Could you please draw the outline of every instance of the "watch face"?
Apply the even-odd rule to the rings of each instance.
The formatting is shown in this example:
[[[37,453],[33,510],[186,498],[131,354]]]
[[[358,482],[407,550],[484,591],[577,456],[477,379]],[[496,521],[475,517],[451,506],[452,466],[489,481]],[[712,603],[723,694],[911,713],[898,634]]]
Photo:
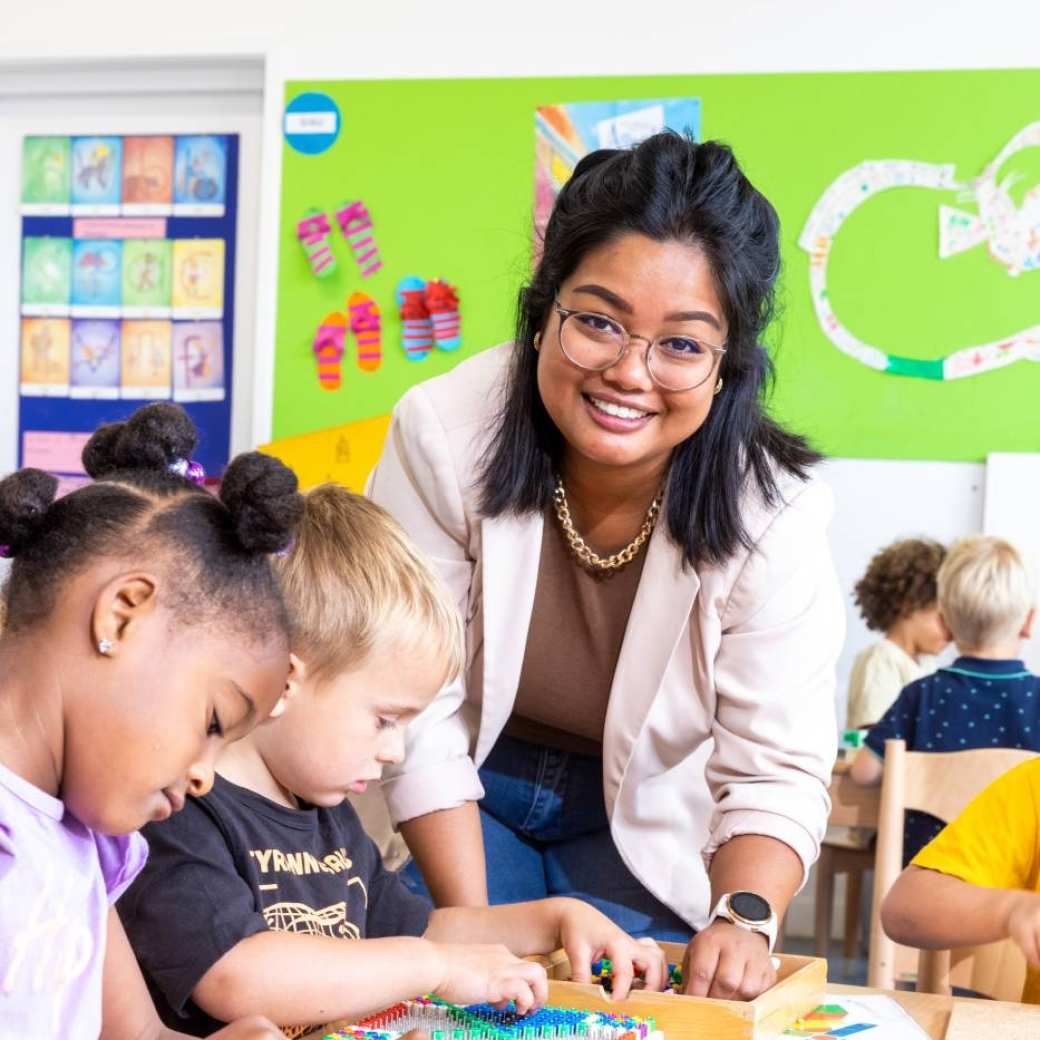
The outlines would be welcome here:
[[[733,912],[748,921],[765,923],[770,919],[772,912],[770,905],[765,899],[751,892],[736,892],[729,897],[729,906]]]

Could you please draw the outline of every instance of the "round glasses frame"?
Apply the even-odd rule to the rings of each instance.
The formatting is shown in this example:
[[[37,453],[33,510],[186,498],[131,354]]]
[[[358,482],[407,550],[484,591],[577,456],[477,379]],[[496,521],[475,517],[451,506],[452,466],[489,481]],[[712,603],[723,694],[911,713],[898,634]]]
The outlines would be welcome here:
[[[644,363],[653,382],[664,390],[677,391],[688,391],[703,385],[711,378],[727,348],[698,341],[705,348],[711,350],[714,356],[712,364],[703,377],[694,383],[682,386],[675,386],[662,382],[655,373],[652,364],[655,349],[660,339],[673,337],[660,337],[653,339],[631,333],[615,319],[599,312],[566,308],[556,298],[553,306],[561,318],[557,333],[560,349],[570,362],[587,371],[604,371],[616,365],[626,355],[634,340],[639,340],[647,344],[644,354]],[[625,337],[615,357],[600,366],[589,366],[577,360],[568,353],[563,341],[563,328],[566,321],[576,315],[587,315],[608,321],[619,328]]]

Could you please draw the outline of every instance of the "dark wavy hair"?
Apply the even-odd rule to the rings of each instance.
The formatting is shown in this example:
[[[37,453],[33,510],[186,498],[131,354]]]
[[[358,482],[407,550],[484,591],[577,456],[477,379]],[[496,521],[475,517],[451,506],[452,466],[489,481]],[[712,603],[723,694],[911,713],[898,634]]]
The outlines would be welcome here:
[[[939,570],[946,556],[946,550],[940,542],[926,538],[912,538],[898,541],[883,548],[872,557],[865,573],[854,587],[854,600],[869,629],[887,632],[896,622],[918,610],[935,607],[938,597],[937,578]]]
[[[801,437],[785,430],[765,414],[764,398],[772,376],[772,363],[761,339],[774,314],[776,281],[780,266],[778,216],[769,202],[749,183],[728,146],[715,142],[698,143],[670,131],[650,137],[632,149],[595,151],[582,159],[559,195],[545,232],[542,256],[531,279],[519,294],[514,351],[500,415],[481,465],[479,484],[484,515],[543,511],[549,506],[563,447],[561,435],[545,409],[537,387],[535,337],[544,326],[558,290],[588,252],[628,233],[696,245],[708,259],[728,324],[727,350],[719,371],[725,382],[701,428],[673,450],[667,481],[667,524],[688,565],[724,562],[740,547],[751,548],[751,539],[741,515],[741,498],[751,478],[768,504],[779,501],[778,472],[783,470],[804,479],[810,466],[820,458]]]
[[[47,619],[69,580],[100,557],[118,557],[160,567],[168,579],[164,586],[165,603],[179,620],[196,625],[216,620],[237,632],[266,640],[290,632],[290,624],[269,555],[288,546],[304,509],[295,474],[277,459],[255,452],[239,455],[227,466],[217,498],[170,468],[189,459],[198,437],[190,417],[176,404],[160,402],[139,408],[129,420],[100,426],[87,443],[81,458],[92,483],[56,500],[57,480],[41,470],[26,467],[0,481],[0,541],[14,561],[3,592],[7,633],[15,634]]]

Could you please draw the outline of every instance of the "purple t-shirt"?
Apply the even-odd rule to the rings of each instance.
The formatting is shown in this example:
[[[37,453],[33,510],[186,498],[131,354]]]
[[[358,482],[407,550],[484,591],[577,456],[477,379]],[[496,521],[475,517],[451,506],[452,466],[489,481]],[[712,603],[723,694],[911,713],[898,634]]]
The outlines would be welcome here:
[[[139,834],[111,837],[90,830],[64,809],[64,804],[0,765],[0,1037],[61,1037],[70,1040],[97,1040],[101,1029],[102,976],[109,906],[115,902],[143,867],[148,847]]]

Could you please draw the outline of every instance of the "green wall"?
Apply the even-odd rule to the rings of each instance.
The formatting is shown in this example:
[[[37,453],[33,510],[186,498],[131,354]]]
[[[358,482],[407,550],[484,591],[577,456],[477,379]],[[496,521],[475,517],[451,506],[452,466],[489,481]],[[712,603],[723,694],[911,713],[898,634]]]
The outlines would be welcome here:
[[[992,451],[1038,451],[1040,371],[1031,361],[950,383],[876,373],[839,352],[823,335],[813,314],[808,287],[808,256],[797,247],[797,237],[816,199],[838,174],[866,159],[901,159],[956,164],[959,180],[977,175],[1018,129],[1040,118],[1040,71],[960,71],[952,72],[529,79],[289,82],[285,101],[307,91],[327,92],[341,108],[342,133],[330,150],[305,157],[284,144],[273,432],[282,437],[385,414],[408,386],[449,369],[460,358],[510,337],[515,297],[529,264],[534,152],[534,109],[540,105],[585,100],[693,96],[702,99],[702,136],[730,142],[752,180],[777,207],[783,224],[784,256],[780,316],[769,337],[778,363],[772,410],[830,454],[855,457],[979,460]],[[1040,271],[1012,278],[980,247],[944,261],[938,259],[939,203],[973,209],[953,193],[903,188],[878,195],[851,215],[834,244],[827,281],[835,310],[858,337],[891,353],[930,359],[1040,323]],[[384,362],[378,373],[360,373],[349,347],[340,391],[320,390],[310,349],[314,327],[356,288],[371,293],[383,310]],[[455,354],[432,353],[424,363],[410,363],[401,351],[393,290],[401,276],[445,277],[461,290],[464,346]],[[340,270],[328,280],[312,277],[295,234],[295,223],[311,205],[331,211],[346,198],[368,204],[385,267],[364,281],[337,229],[334,239]],[[1007,165],[1022,175],[1015,198],[1040,181],[1040,148],[1032,148]]]

